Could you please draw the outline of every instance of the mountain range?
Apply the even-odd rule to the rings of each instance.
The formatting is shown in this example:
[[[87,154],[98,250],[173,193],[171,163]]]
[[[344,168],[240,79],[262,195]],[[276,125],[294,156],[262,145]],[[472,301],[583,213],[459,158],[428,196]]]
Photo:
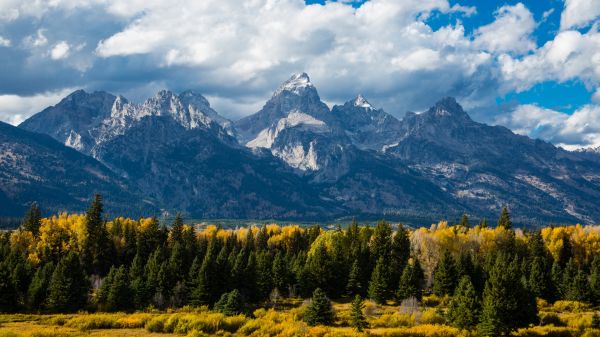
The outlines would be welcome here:
[[[361,95],[331,109],[323,102],[307,74],[299,73],[285,81],[258,112],[236,121],[231,121],[219,115],[202,95],[189,90],[178,94],[164,90],[140,104],[105,92],[75,91],[56,104],[32,116],[17,127],[1,123],[0,188],[0,215],[19,213],[33,200],[47,209],[80,211],[94,192],[102,192],[110,212],[129,215],[172,214],[178,210],[193,218],[274,219],[330,221],[339,218],[383,218],[426,222],[444,218],[455,218],[464,213],[477,217],[496,217],[503,204],[509,207],[516,222],[535,225],[552,222],[600,223],[600,154],[589,152],[569,152],[543,141],[515,134],[502,126],[491,126],[473,121],[454,98],[443,98],[422,114],[410,112],[401,120],[373,106]]]

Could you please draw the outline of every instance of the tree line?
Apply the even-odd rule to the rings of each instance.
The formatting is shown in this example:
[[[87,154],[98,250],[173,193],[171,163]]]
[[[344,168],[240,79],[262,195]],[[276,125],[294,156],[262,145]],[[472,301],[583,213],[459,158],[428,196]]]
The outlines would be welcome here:
[[[155,218],[130,219],[118,217],[109,221],[103,218],[102,198],[98,194],[85,214],[63,214],[43,219],[36,204],[32,205],[19,229],[4,233],[0,238],[0,311],[71,312],[79,310],[114,311],[140,310],[151,306],[159,309],[205,305],[229,315],[288,297],[314,298],[306,317],[313,324],[328,324],[332,319],[330,299],[352,299],[353,318],[362,330],[366,323],[361,315],[362,299],[368,298],[380,304],[393,302],[420,301],[423,296],[432,294],[449,300],[446,315],[449,324],[466,329],[476,329],[483,335],[505,335],[516,328],[538,322],[536,297],[551,302],[564,299],[600,304],[600,237],[598,227],[557,226],[530,231],[514,230],[507,208],[503,209],[495,228],[488,227],[485,221],[472,226],[467,216],[453,226],[444,223],[414,230],[380,221],[374,227],[353,223],[344,228],[325,230],[318,226],[309,227],[268,225],[225,230],[214,226],[198,229],[185,223],[179,214],[169,227],[161,226]]]

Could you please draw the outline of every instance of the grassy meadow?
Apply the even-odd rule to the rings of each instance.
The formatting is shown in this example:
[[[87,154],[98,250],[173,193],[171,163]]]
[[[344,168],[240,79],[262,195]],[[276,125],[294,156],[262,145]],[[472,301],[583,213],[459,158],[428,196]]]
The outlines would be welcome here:
[[[474,333],[446,325],[444,314],[449,299],[432,296],[424,297],[422,303],[418,304],[409,301],[400,305],[379,305],[371,301],[365,301],[363,310],[369,326],[362,333],[351,327],[350,303],[334,302],[335,320],[331,326],[309,326],[301,319],[307,303],[300,299],[288,299],[273,303],[269,303],[268,308],[259,308],[250,313],[229,316],[203,308],[186,307],[176,310],[161,311],[149,309],[143,312],[127,313],[26,314],[8,314],[0,315],[0,337],[64,337],[87,336],[250,336],[410,336],[434,337],[474,336]],[[573,301],[557,301],[553,305],[539,299],[538,306],[540,320],[538,324],[512,332],[512,336],[532,336],[591,337],[600,336],[600,329],[592,329],[594,309],[587,304]]]

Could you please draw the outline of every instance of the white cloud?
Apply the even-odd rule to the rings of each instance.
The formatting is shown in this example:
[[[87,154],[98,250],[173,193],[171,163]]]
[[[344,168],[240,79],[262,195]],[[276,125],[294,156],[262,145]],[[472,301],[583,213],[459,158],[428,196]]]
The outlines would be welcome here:
[[[70,45],[65,41],[61,41],[54,46],[50,52],[50,57],[54,60],[59,60],[68,57],[70,50]]]
[[[521,90],[525,90],[537,83],[550,80],[561,82],[572,80],[580,80],[590,87],[597,87],[600,83],[600,34],[595,28],[584,34],[577,31],[562,31],[553,40],[549,41],[542,47],[538,49],[532,54],[519,59],[506,55],[501,55],[499,59],[502,73],[509,86]]]
[[[54,105],[71,92],[75,90],[71,88],[66,88],[61,90],[52,92],[42,93],[30,96],[6,95],[0,95],[0,105],[2,108],[0,111],[0,120],[14,125],[18,125],[27,118],[32,115],[51,105]]]
[[[600,87],[599,89],[598,87],[592,96],[592,101],[595,103],[600,103]]]
[[[34,35],[27,36],[24,40],[24,44],[29,47],[40,47],[45,45],[49,42],[48,41],[45,35],[44,36],[45,29],[39,28]]]
[[[548,109],[542,108],[536,105],[530,104],[521,105],[511,112],[497,117],[496,124],[504,125],[517,133],[549,141],[566,149],[572,150],[583,147],[595,147],[600,146],[600,105],[586,105],[577,110],[571,115]]]
[[[4,36],[0,36],[0,47],[10,47],[11,45],[11,40],[8,39],[3,37]]]
[[[565,0],[565,6],[561,16],[560,28],[564,30],[572,28],[582,28],[587,26],[600,16],[600,5],[597,0]]]
[[[534,49],[536,45],[531,36],[535,28],[536,24],[532,14],[521,2],[513,6],[504,5],[496,11],[496,16],[495,21],[487,25],[478,28],[475,33],[475,44],[479,47],[492,52],[510,52],[522,54]]]

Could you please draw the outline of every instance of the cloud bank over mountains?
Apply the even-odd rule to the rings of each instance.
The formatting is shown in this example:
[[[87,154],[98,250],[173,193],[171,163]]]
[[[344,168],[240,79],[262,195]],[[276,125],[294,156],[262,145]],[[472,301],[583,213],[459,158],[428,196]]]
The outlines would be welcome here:
[[[85,1],[64,0],[23,2],[10,0],[0,3],[0,59],[6,79],[0,83],[0,120],[16,123],[51,103],[51,98],[62,96],[67,88],[103,89],[137,99],[163,88],[179,91],[190,88],[200,91],[210,98],[217,111],[234,119],[253,113],[270,94],[271,88],[294,72],[306,71],[319,86],[321,95],[327,103],[345,102],[349,93],[362,93],[372,103],[399,117],[409,110],[422,112],[433,99],[454,95],[469,109],[482,112],[474,115],[478,120],[500,123],[518,132],[538,137],[568,148],[600,145],[600,88],[600,35],[598,23],[600,8],[593,0],[566,0],[560,16],[560,26],[548,42],[538,43],[535,32],[551,11],[538,18],[524,3],[498,6],[491,21],[468,30],[461,21],[478,15],[478,9],[442,0],[372,0],[357,7],[343,2],[307,5],[302,0],[202,1],[164,0],[126,1],[93,0]],[[500,107],[495,100],[511,92],[523,92],[547,81],[562,83],[575,81],[584,83],[590,97],[589,104],[578,107],[572,115],[544,106],[542,102]],[[436,27],[431,20],[446,16],[450,23]]]

